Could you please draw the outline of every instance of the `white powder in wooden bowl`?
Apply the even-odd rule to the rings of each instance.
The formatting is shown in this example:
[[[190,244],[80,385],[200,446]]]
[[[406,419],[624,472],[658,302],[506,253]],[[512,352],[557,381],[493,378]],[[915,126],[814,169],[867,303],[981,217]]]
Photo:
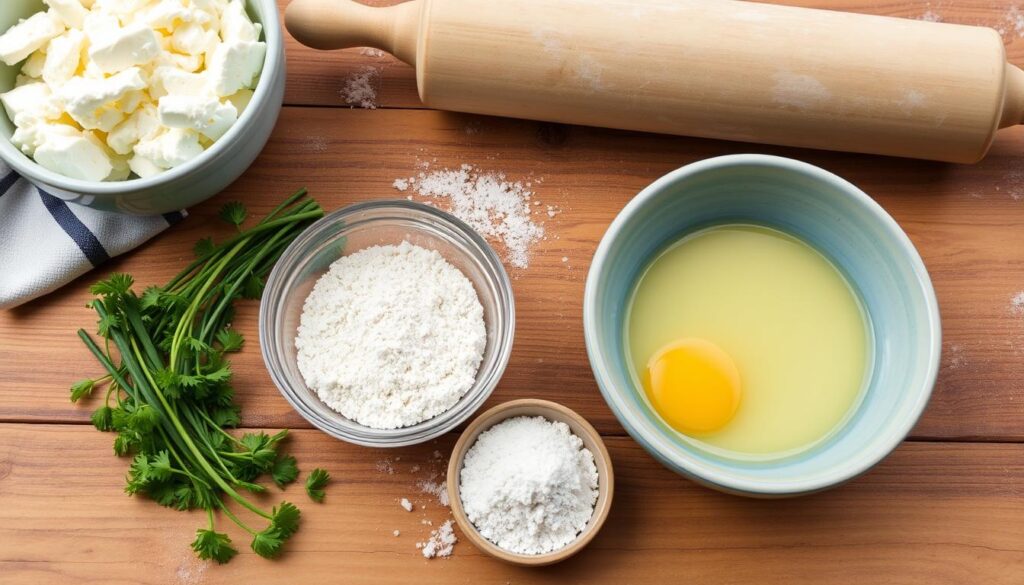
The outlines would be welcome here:
[[[508,419],[481,433],[466,454],[460,476],[460,495],[465,513],[481,535],[505,550],[521,554],[543,554],[561,549],[574,540],[583,530],[591,519],[598,496],[598,473],[593,455],[565,423],[550,421],[542,417],[520,417]]]
[[[449,410],[472,387],[486,347],[486,328],[483,308],[470,280],[437,252],[403,242],[399,245],[369,247],[338,259],[317,282],[305,302],[296,339],[297,366],[307,385],[331,408],[362,425],[384,430],[414,425]]]

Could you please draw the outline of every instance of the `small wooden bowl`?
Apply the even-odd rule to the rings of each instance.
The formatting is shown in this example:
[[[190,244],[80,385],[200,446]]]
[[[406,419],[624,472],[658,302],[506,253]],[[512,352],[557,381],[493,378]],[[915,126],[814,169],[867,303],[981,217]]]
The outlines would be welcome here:
[[[519,399],[495,406],[476,418],[467,428],[454,447],[447,470],[447,487],[452,513],[463,534],[480,550],[503,561],[523,566],[541,566],[556,563],[566,559],[583,549],[594,537],[604,524],[611,507],[614,488],[614,475],[610,456],[598,432],[582,417],[573,411],[557,403],[535,399]],[[567,424],[573,433],[583,441],[584,445],[594,456],[599,477],[598,482],[599,493],[592,518],[582,532],[571,542],[563,548],[552,552],[538,555],[525,555],[504,550],[481,535],[466,515],[462,505],[460,490],[460,473],[466,453],[481,433],[504,420],[519,416],[541,416],[551,421],[558,421]]]

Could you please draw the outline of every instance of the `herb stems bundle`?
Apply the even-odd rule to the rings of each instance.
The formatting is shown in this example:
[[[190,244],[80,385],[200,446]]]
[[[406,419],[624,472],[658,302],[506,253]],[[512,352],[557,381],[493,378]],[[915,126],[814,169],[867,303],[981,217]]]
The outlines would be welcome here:
[[[206,237],[195,246],[196,259],[163,287],[149,287],[138,297],[132,289],[133,278],[126,274],[114,274],[89,289],[98,298],[89,303],[98,315],[99,344],[83,329],[77,334],[107,372],[102,378],[82,380],[72,386],[71,399],[77,401],[105,384],[105,401],[91,416],[97,429],[115,432],[114,451],[119,456],[133,455],[124,490],[129,494],[144,494],[160,504],[181,510],[206,509],[207,524],[198,531],[192,547],[200,558],[225,563],[238,553],[227,534],[215,531],[215,512],[219,511],[252,536],[251,549],[262,557],[274,557],[299,526],[300,511],[286,501],[268,511],[254,504],[243,492],[260,493],[267,489],[256,480],[267,473],[280,488],[298,478],[295,457],[278,453],[278,445],[287,435],[287,429],[276,434],[247,433],[238,438],[224,429],[237,426],[241,420],[230,383],[231,371],[224,355],[241,350],[245,339],[229,326],[233,317],[233,302],[238,298],[259,298],[268,272],[289,243],[310,223],[323,215],[321,207],[302,190],[287,199],[253,227],[243,231],[240,227],[248,213],[240,203],[230,203],[221,210],[220,217],[239,228],[239,234],[218,245]],[[240,506],[244,519],[227,507],[228,499]]]

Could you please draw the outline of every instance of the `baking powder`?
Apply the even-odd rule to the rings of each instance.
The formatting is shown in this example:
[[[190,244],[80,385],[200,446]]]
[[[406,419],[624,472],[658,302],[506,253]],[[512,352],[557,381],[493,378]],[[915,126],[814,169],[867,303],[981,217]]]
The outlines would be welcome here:
[[[509,418],[482,433],[466,454],[460,476],[460,495],[466,515],[483,536],[503,549],[520,554],[541,554],[561,549],[575,539],[591,519],[598,496],[598,473],[593,455],[564,422],[553,422],[539,416]]]

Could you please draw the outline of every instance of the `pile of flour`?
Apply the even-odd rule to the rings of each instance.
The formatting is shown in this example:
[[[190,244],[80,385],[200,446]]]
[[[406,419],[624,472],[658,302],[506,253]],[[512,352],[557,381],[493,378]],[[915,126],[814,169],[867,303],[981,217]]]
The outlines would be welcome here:
[[[503,549],[520,554],[542,554],[561,549],[575,539],[591,519],[598,496],[598,473],[593,455],[565,423],[549,421],[542,417],[515,417],[504,421],[482,433],[466,454],[460,476],[460,495],[466,515],[483,536]]]
[[[487,342],[483,308],[470,280],[438,253],[404,242],[399,245],[374,246],[337,259],[315,285],[305,302],[296,339],[297,365],[305,381],[328,406],[360,424],[379,429],[393,429],[416,424],[449,410],[473,385]]]

